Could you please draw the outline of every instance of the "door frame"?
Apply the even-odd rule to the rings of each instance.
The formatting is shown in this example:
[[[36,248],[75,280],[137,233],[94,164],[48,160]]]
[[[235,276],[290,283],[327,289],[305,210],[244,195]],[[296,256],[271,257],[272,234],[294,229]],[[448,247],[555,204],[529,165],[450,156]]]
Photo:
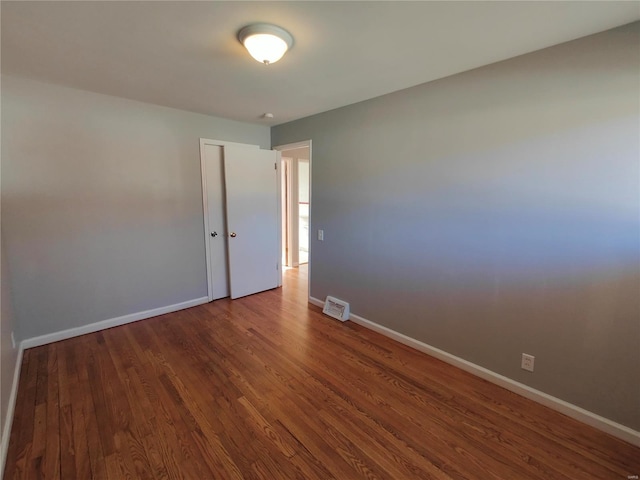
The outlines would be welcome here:
[[[281,152],[304,147],[308,147],[309,151],[309,241],[308,252],[309,256],[307,266],[308,264],[308,298],[310,298],[311,286],[311,272],[312,264],[311,259],[312,241],[314,237],[312,233],[312,160],[312,139],[286,144],[271,147],[272,149]],[[281,188],[282,182],[278,182]],[[282,267],[280,270],[282,276]],[[282,215],[282,210],[281,212],[280,219]],[[279,197],[281,200],[281,193]],[[280,226],[280,233],[282,229]],[[281,208],[285,208],[283,205]]]
[[[208,203],[208,197],[206,167],[205,146],[209,145],[222,147],[227,146],[254,148],[260,149],[260,145],[247,144],[210,139],[200,138],[200,152],[201,174],[203,212],[204,239],[205,241],[205,252],[207,279],[207,295],[209,303],[213,300],[212,281],[212,277],[213,273],[211,269],[211,249],[209,241],[210,230],[209,226]]]
[[[287,261],[287,266],[294,268],[299,266],[299,235],[294,233],[299,231],[298,217],[291,208],[291,205],[298,204],[298,189],[292,186],[298,186],[297,176],[298,178],[298,160],[290,157],[281,156],[281,166],[286,165],[287,175],[284,182],[281,182],[280,189],[288,193],[286,204],[282,205],[281,210],[283,214],[282,218],[286,217],[287,221],[286,225],[287,249],[286,255]],[[281,228],[281,236],[285,229]]]

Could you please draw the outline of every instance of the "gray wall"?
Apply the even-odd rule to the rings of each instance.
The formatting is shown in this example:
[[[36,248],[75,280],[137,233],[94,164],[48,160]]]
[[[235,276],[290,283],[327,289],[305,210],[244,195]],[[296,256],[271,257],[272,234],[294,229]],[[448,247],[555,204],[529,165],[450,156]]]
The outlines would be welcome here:
[[[640,431],[640,316],[639,141],[640,23],[635,24],[273,128],[272,145],[313,139],[311,296],[322,299],[329,294],[350,301],[353,313]],[[520,370],[521,352],[536,355],[535,374]],[[317,242],[316,230],[325,230],[325,242]]]
[[[270,142],[269,127],[242,123],[16,78],[2,77],[2,227],[12,280],[13,299],[19,337],[23,339],[207,296],[199,146],[200,137],[256,144],[268,149]]]
[[[4,246],[0,239],[1,287],[1,291],[0,304],[1,308],[0,315],[0,436],[4,433],[5,423],[9,405],[9,401],[15,368],[18,355],[18,350],[12,346],[11,337],[14,327],[14,323],[12,303],[10,291],[10,279],[6,259],[4,252]],[[3,463],[0,459],[0,476],[2,475],[3,469]],[[9,438],[0,438],[0,442],[9,440]]]

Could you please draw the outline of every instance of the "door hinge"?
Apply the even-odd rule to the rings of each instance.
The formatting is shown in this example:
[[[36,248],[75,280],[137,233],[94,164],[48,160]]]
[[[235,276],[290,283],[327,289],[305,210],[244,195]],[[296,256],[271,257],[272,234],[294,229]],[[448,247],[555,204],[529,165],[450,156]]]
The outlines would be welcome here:
[[[279,265],[277,262],[276,266],[276,270],[279,270]]]
[[[274,163],[274,169],[277,170],[277,163]]]

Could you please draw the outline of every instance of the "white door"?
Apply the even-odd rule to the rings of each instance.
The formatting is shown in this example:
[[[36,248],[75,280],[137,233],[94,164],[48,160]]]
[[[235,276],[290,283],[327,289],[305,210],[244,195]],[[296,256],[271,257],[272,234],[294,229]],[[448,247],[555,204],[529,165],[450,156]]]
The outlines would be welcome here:
[[[203,176],[206,182],[204,185],[206,194],[205,204],[207,207],[205,213],[208,219],[207,241],[209,245],[209,268],[210,276],[209,280],[210,300],[215,300],[229,296],[229,277],[227,251],[226,213],[224,187],[224,177],[223,146],[207,144],[203,146],[204,150]]]
[[[274,288],[279,285],[279,262],[280,250],[279,246],[278,173],[276,166],[279,156],[276,151],[224,146],[224,176],[225,182],[230,288],[230,294],[232,299]]]

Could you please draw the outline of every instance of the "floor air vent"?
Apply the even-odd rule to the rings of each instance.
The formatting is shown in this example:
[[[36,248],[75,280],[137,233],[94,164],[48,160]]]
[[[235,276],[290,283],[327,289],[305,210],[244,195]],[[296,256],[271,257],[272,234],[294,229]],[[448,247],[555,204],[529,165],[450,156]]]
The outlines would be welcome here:
[[[349,319],[349,303],[330,296],[327,296],[324,304],[323,313],[336,319],[344,322]]]

